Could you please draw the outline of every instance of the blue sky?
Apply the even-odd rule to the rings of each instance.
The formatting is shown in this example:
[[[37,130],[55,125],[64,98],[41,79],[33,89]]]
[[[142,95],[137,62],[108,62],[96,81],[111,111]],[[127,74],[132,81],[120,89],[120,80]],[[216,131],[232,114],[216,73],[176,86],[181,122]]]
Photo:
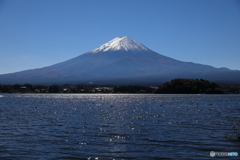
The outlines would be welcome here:
[[[73,58],[90,50],[94,49],[116,37],[123,36],[128,36],[140,42],[149,48],[163,55],[176,59],[184,61],[211,65],[215,67],[226,67],[232,69],[240,69],[240,1],[236,0],[148,0],[33,0],[0,0],[0,74],[15,72],[24,70],[44,67]]]

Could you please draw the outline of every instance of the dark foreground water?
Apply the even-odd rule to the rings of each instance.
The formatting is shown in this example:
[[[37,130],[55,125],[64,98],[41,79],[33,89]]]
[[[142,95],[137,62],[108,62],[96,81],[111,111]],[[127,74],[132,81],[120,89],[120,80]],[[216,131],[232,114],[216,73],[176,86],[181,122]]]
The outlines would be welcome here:
[[[145,159],[217,159],[210,157],[210,151],[221,152],[238,152],[240,155],[240,141],[236,139],[234,131],[240,119],[240,95],[138,95],[128,94],[124,95],[116,94],[9,94],[0,94],[0,159],[13,159],[22,160],[45,159],[57,160],[62,159],[98,159],[100,160]],[[221,157],[224,159],[240,159],[239,155],[238,157]]]

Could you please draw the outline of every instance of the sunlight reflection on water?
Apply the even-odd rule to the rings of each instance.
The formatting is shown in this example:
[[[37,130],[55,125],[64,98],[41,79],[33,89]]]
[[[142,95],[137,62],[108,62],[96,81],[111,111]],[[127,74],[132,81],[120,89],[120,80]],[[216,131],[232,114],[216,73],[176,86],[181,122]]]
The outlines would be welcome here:
[[[89,158],[108,159],[150,159],[167,158],[171,159],[182,158],[191,158],[198,157],[201,159],[209,159],[209,155],[210,151],[235,151],[239,150],[239,141],[234,139],[232,127],[240,117],[236,111],[240,109],[240,95],[174,95],[114,94],[5,94],[0,101],[0,124],[2,139],[0,143],[0,158],[27,159],[33,159],[41,157],[45,159],[74,159],[79,158],[85,159]]]

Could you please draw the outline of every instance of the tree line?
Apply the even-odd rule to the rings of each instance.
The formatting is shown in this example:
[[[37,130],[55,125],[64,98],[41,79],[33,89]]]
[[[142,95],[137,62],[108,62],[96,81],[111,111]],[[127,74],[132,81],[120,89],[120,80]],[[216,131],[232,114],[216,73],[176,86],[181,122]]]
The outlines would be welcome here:
[[[159,87],[145,86],[131,85],[115,86],[104,86],[82,85],[84,84],[74,85],[67,84],[61,85],[49,85],[51,86],[41,85],[24,84],[22,85],[18,84],[12,85],[0,85],[0,93],[145,93],[168,94],[225,94],[240,94],[240,85],[228,85],[220,86],[216,83],[201,79],[175,79],[158,86]]]

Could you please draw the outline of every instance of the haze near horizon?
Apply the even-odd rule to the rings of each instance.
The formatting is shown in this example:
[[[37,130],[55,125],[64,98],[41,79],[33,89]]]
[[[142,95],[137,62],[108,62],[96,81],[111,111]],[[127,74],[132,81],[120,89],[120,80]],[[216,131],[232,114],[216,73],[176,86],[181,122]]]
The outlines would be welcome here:
[[[11,1],[0,1],[0,21],[3,22],[0,26],[0,48],[1,62],[0,74],[9,73],[48,66],[73,58],[94,49],[116,37],[124,36],[128,36],[145,45],[152,50],[163,55],[179,60],[187,62],[192,62],[210,65],[216,67],[223,67],[240,70],[240,65],[239,61],[240,57],[240,5],[239,1],[230,0],[230,1],[219,0],[207,1],[191,1],[187,0],[181,1],[148,1],[144,0],[120,1],[79,1],[75,0],[69,1],[62,0],[56,1],[36,0],[38,1],[23,0],[21,1],[13,0]]]

